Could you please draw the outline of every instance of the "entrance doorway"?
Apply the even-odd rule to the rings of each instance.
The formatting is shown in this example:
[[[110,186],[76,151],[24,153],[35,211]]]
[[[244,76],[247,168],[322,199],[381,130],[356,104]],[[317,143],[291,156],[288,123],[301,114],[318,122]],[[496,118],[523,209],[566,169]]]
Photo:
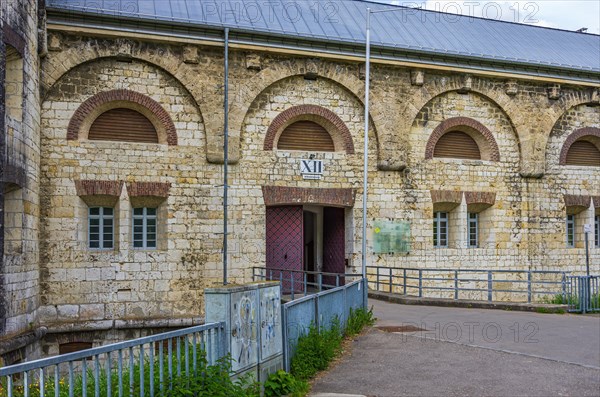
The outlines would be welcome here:
[[[266,218],[266,259],[267,277],[274,279],[283,278],[282,283],[283,291],[289,293],[293,288],[295,292],[304,292],[304,275],[301,271],[315,272],[344,273],[346,261],[345,256],[345,208],[305,205],[307,206],[289,206],[267,207]],[[335,286],[339,279],[334,276],[325,276],[322,281],[324,285]],[[317,277],[308,273],[307,278],[307,283],[317,283]],[[344,279],[340,276],[339,281],[340,286],[344,283]]]

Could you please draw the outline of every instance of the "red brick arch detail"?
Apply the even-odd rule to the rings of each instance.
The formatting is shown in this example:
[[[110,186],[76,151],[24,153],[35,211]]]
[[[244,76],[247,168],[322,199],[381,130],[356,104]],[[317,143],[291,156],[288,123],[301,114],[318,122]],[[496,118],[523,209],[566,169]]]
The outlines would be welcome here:
[[[275,140],[280,129],[288,123],[292,119],[299,117],[312,115],[321,117],[334,125],[337,131],[333,131],[341,136],[343,142],[343,146],[347,154],[355,154],[351,133],[343,121],[333,112],[323,107],[315,105],[299,105],[288,109],[277,115],[269,127],[264,142],[264,150],[270,151],[274,149],[275,145]]]
[[[473,119],[465,117],[454,117],[443,121],[435,128],[430,137],[426,147],[425,158],[428,159],[432,159],[433,157],[435,147],[440,138],[447,132],[454,129],[459,129],[459,127],[469,127],[481,134],[485,141],[489,145],[490,157],[490,161],[499,161],[500,159],[499,149],[495,139],[489,129],[479,122]]]
[[[75,112],[69,123],[67,131],[67,140],[77,140],[79,135],[82,124],[95,108],[110,102],[119,101],[125,101],[134,103],[144,107],[154,114],[163,125],[165,129],[167,137],[167,144],[173,146],[177,145],[177,136],[175,126],[170,116],[159,103],[147,96],[137,92],[123,89],[117,89],[115,90],[105,91],[91,97],[84,101]]]
[[[571,146],[577,141],[581,138],[589,136],[600,138],[600,128],[590,127],[587,127],[576,130],[568,136],[561,150],[559,164],[562,165],[566,165],[567,156]]]

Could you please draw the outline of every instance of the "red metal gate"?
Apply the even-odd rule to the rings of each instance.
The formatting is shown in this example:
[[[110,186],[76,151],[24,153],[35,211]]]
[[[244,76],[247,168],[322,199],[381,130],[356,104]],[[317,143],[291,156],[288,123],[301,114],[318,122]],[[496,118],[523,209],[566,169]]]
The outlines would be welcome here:
[[[302,206],[287,206],[283,207],[267,207],[266,212],[266,259],[267,279],[279,280],[282,276],[282,288],[284,293],[291,293],[292,285],[292,273],[293,275],[294,292],[303,292],[303,275],[301,271],[303,270],[303,210]],[[278,269],[295,270],[300,272],[295,273],[283,271],[282,272]]]
[[[324,207],[323,232],[323,272],[340,273],[345,273],[345,212],[344,208]],[[331,276],[327,276],[323,278],[323,283],[329,285],[336,285],[336,277]],[[342,286],[345,282],[343,277],[339,281]]]

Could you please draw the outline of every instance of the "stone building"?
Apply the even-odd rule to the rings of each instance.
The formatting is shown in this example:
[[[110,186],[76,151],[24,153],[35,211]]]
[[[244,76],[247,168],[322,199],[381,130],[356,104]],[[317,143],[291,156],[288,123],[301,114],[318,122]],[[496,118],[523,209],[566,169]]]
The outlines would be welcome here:
[[[36,354],[57,354],[61,349],[93,345],[202,321],[203,288],[221,280],[223,240],[224,28],[229,28],[229,235],[230,282],[251,282],[253,267],[309,269],[352,273],[361,271],[362,187],[365,78],[363,24],[366,7],[383,7],[366,1],[258,3],[254,1],[121,1],[11,0],[1,2],[0,115],[3,189],[3,233],[1,353],[8,364]],[[596,225],[590,236],[592,271],[600,272],[599,226],[600,204],[600,36],[456,16],[406,8],[386,16],[387,25],[374,16],[368,156],[367,256],[369,265],[440,268],[583,271],[584,267],[583,224]],[[404,227],[400,251],[380,239],[380,224]]]

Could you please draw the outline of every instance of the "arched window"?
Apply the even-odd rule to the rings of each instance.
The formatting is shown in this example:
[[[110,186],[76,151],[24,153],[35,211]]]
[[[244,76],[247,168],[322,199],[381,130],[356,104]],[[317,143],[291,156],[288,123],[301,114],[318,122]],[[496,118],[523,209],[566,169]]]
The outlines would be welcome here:
[[[572,133],[566,140],[563,146],[560,156],[560,165],[587,166],[600,167],[600,128],[588,127],[577,130]]]
[[[567,154],[566,165],[588,166],[600,166],[600,150],[592,143],[588,141],[583,140],[579,140],[572,144]]]
[[[293,123],[284,129],[281,134],[277,143],[277,150],[293,150],[314,151],[331,152],[335,151],[334,143],[328,131],[322,126],[312,121],[302,120]]]
[[[134,110],[126,108],[115,108],[105,112],[96,118],[90,127],[88,138],[90,140],[120,141],[150,143],[158,143],[159,141],[156,129],[149,119],[140,113]]]
[[[481,153],[478,145],[472,137],[465,133],[460,131],[449,131],[440,138],[435,146],[433,157],[466,159],[481,160]]]
[[[500,161],[500,155],[498,146],[491,131],[478,121],[465,117],[455,117],[443,121],[435,128],[427,142],[425,156],[426,159],[439,158],[448,158],[491,161]]]
[[[320,152],[344,152],[348,154],[354,154],[354,147],[351,134],[344,122],[332,111],[317,105],[298,105],[285,110],[275,117],[267,131],[264,143],[264,150],[296,150]]]
[[[94,140],[123,141],[139,143],[155,143],[173,145],[177,145],[177,135],[175,126],[170,116],[160,104],[149,97],[133,91],[118,89],[99,93],[87,99],[75,112],[69,123],[67,134],[67,140]]]

